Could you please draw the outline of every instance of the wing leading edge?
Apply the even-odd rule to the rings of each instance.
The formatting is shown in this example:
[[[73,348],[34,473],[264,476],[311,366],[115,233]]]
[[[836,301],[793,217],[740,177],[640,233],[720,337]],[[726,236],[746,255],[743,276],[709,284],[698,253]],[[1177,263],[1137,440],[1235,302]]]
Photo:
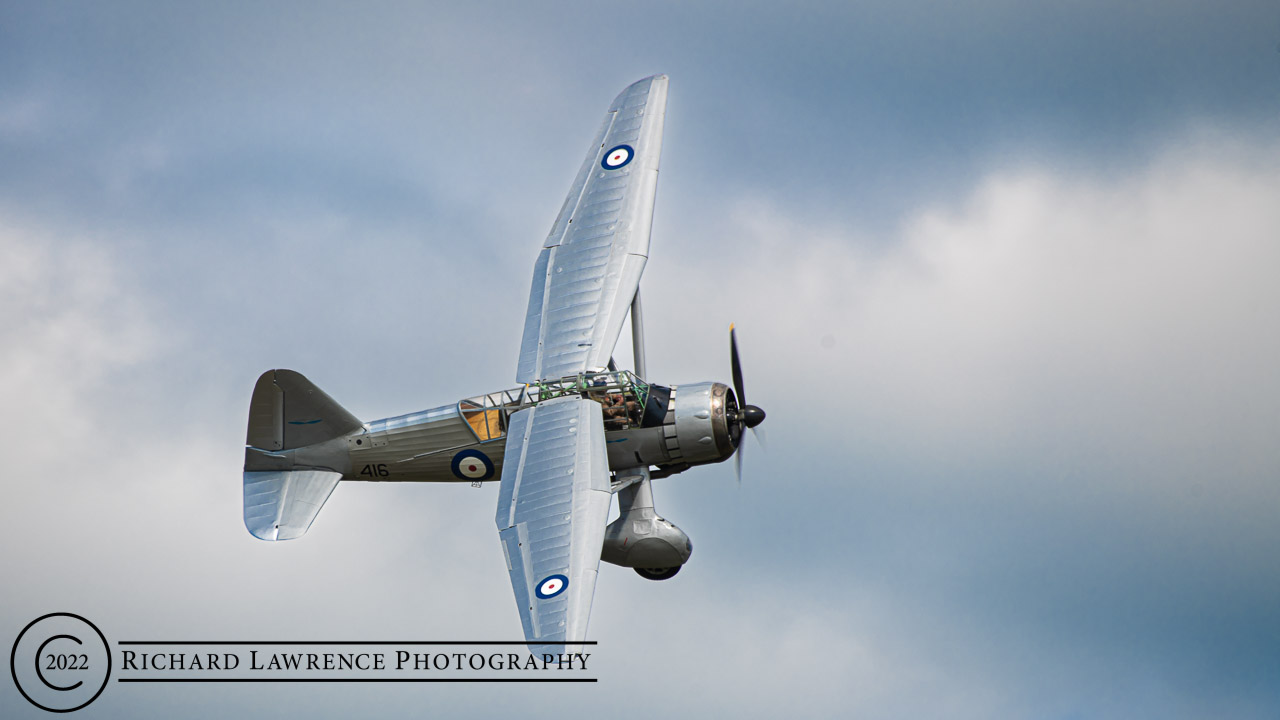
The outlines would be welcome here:
[[[647,260],[659,166],[668,82],[666,75],[656,75],[630,85],[613,101],[540,254],[535,267],[517,373],[517,382],[528,383],[606,368]]]
[[[535,651],[575,652],[559,645],[584,641],[593,597],[611,495],[601,405],[576,397],[563,397],[512,414],[508,431],[496,520],[526,638]]]

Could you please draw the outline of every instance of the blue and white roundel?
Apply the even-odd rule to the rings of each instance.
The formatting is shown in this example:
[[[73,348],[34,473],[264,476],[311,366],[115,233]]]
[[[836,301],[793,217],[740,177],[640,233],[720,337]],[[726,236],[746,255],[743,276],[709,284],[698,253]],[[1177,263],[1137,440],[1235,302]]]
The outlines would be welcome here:
[[[562,593],[567,587],[569,582],[567,577],[557,573],[546,578],[539,583],[536,589],[536,594],[539,599],[550,599]]]
[[[601,164],[603,168],[608,170],[621,168],[629,163],[632,159],[634,155],[633,147],[623,144],[615,147],[607,152],[602,159]]]
[[[451,468],[454,475],[461,479],[475,481],[487,480],[493,477],[495,470],[493,463],[487,456],[478,450],[468,449],[458,453],[453,457]]]

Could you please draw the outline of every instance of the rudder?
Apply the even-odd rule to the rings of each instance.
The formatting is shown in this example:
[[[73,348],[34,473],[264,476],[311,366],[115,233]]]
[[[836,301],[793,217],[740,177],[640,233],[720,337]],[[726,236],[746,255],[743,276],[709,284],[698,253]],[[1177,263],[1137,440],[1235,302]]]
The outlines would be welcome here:
[[[359,420],[301,374],[288,369],[275,369],[263,373],[258,380],[251,399],[246,444],[263,450],[276,451],[304,447],[342,436],[362,426]]]

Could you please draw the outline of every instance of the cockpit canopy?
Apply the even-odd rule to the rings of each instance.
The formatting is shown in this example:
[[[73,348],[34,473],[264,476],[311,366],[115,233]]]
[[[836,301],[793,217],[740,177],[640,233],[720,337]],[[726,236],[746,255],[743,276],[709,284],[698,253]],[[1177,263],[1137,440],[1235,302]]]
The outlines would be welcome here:
[[[512,413],[550,399],[572,395],[596,401],[602,405],[605,428],[610,431],[661,425],[666,416],[671,394],[670,388],[646,383],[630,371],[621,370],[582,374],[464,399],[458,403],[458,410],[480,442],[499,439],[505,436],[508,418]]]

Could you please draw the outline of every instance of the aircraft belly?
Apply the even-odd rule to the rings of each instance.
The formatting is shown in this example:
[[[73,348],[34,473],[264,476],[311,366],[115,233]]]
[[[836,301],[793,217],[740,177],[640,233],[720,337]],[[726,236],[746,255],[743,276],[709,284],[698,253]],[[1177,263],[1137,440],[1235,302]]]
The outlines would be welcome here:
[[[408,415],[371,422],[363,431],[347,437],[352,469],[343,480],[398,482],[484,482],[499,479],[506,438],[500,437],[484,442],[478,442],[468,423],[462,418],[455,404]]]

